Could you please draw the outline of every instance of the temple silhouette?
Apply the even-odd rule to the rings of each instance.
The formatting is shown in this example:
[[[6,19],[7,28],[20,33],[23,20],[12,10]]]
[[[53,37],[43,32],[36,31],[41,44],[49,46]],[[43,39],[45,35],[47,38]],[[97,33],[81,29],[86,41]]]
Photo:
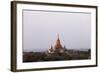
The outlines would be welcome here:
[[[65,46],[62,46],[59,36],[59,33],[57,36],[57,39],[53,47],[51,44],[51,46],[47,51],[47,56],[44,58],[47,60],[61,60],[65,57],[63,56],[67,50]]]
[[[57,53],[64,53],[64,52],[66,49],[65,45],[64,47],[63,47],[60,41],[59,35],[58,33],[56,42],[54,46],[50,45],[52,46],[48,49],[48,53],[50,54]]]

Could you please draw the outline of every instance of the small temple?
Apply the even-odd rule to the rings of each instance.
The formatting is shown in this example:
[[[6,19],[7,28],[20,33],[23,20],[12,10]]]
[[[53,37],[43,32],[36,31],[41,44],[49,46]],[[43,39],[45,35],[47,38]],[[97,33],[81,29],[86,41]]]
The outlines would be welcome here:
[[[63,47],[60,41],[59,34],[57,35],[57,39],[54,46],[51,45],[51,46],[48,50],[47,52],[50,54],[57,53],[64,53],[65,49],[65,46]]]

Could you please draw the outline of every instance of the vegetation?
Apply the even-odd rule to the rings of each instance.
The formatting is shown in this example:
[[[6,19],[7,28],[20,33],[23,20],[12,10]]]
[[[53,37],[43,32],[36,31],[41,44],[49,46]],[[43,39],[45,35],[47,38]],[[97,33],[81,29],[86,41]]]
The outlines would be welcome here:
[[[23,52],[23,62],[34,62],[47,61],[55,61],[68,60],[79,60],[86,59],[90,59],[91,57],[90,52],[91,54],[90,50],[86,51],[82,51],[76,50],[78,51],[74,50],[67,50],[67,51],[61,54],[56,54],[58,53],[52,54],[48,54],[44,52]]]

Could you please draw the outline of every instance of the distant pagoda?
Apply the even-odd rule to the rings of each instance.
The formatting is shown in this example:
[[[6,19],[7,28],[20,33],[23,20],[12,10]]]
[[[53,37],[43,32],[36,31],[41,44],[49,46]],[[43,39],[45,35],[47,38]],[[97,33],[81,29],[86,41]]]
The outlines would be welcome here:
[[[52,44],[51,46],[48,50],[49,55],[50,54],[55,53],[64,53],[65,49],[65,45],[64,48],[61,43],[59,38],[59,34],[58,33],[56,42],[53,48]]]

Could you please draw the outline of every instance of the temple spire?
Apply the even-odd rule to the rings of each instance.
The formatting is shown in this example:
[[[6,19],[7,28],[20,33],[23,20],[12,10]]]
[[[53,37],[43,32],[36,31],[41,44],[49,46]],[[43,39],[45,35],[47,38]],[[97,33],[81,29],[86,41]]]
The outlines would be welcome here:
[[[57,34],[57,39],[56,44],[57,42],[60,43],[59,34]]]
[[[57,39],[55,45],[55,49],[63,48],[62,47],[62,46],[60,42],[59,35],[58,33],[57,35]]]

